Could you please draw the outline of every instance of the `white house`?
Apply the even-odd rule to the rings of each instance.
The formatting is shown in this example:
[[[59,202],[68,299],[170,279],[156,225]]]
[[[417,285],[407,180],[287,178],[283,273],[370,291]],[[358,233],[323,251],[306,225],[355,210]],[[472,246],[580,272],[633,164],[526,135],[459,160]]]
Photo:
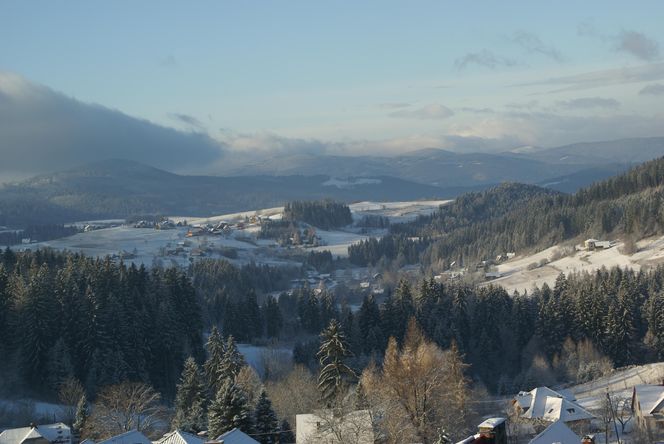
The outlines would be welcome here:
[[[634,386],[632,397],[632,410],[639,428],[649,433],[659,433],[664,427],[664,386],[658,385],[643,384]]]

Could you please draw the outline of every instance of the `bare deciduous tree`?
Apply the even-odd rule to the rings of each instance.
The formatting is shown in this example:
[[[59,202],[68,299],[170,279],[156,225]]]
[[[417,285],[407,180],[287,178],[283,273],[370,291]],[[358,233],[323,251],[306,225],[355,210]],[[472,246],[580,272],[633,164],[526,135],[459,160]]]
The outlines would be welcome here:
[[[146,384],[130,382],[126,382],[119,384],[105,387],[99,393],[90,418],[91,429],[100,435],[96,438],[105,438],[123,433],[132,430],[137,430],[149,436],[157,432],[158,426],[169,422],[165,420],[165,410],[160,403],[161,397],[153,388]]]
[[[273,404],[273,407],[279,418],[286,418],[290,424],[295,424],[295,415],[302,413],[308,413],[313,411],[319,407],[319,394],[316,380],[309,370],[302,366],[295,366],[291,372],[283,379],[278,381],[268,381],[266,384],[266,391]]]
[[[78,403],[85,392],[81,383],[76,378],[68,378],[59,385],[58,396],[58,400],[62,406],[61,408],[63,415],[64,422],[71,426],[73,424]]]

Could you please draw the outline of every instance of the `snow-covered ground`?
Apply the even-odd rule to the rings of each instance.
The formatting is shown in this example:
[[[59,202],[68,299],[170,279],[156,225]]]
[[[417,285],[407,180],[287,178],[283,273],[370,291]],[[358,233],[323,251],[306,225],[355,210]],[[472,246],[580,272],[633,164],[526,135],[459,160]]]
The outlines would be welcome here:
[[[388,217],[391,222],[405,222],[413,220],[418,216],[431,214],[437,210],[440,206],[451,202],[451,200],[430,200],[428,201],[413,201],[391,202],[379,202],[365,201],[356,203],[349,205],[355,219],[360,219],[365,216],[371,215]]]
[[[311,250],[321,251],[328,250],[336,257],[348,257],[348,247],[353,244],[369,238],[369,236],[340,230],[317,230],[316,233],[320,238],[324,245],[322,246],[311,248]]]
[[[242,222],[255,216],[263,218],[280,219],[283,215],[283,207],[272,208],[206,217],[202,218],[183,216],[169,217],[175,222],[187,222],[189,227],[179,227],[168,230],[157,230],[150,228],[135,228],[125,225],[115,226],[77,234],[62,239],[15,247],[19,249],[35,249],[45,247],[82,253],[94,257],[119,256],[127,263],[143,264],[149,266],[156,262],[166,266],[187,266],[192,259],[192,250],[203,249],[206,257],[223,257],[220,250],[232,248],[238,252],[238,257],[230,261],[241,264],[251,261],[273,265],[299,265],[298,263],[277,258],[274,252],[277,247],[275,240],[259,239],[260,226],[256,224],[249,224],[243,229],[234,230],[230,236],[204,236],[187,238],[186,234],[190,227],[213,224],[220,222],[235,223]],[[422,214],[429,214],[448,201],[411,201],[407,202],[362,202],[350,205],[354,219],[358,220],[367,215],[386,216],[393,222],[411,220]],[[348,246],[365,239],[370,235],[379,237],[384,234],[384,230],[373,230],[368,234],[357,234],[358,229],[349,228],[340,230],[316,230],[324,245],[314,249],[319,250],[330,250],[336,257],[344,257],[348,255]],[[76,224],[121,224],[119,220],[80,222]],[[180,247],[184,249],[177,254],[168,254],[168,251]],[[186,240],[187,246],[181,246]]]
[[[608,375],[590,382],[574,386],[569,389],[576,397],[579,404],[583,407],[589,410],[595,410],[599,409],[608,389],[612,398],[631,397],[634,386],[641,384],[661,384],[664,379],[664,362],[653,363],[637,366],[631,366],[623,369],[617,370]]]
[[[128,263],[143,264],[150,267],[156,260],[166,266],[187,266],[190,262],[191,253],[197,249],[207,249],[206,257],[222,257],[220,249],[231,248],[238,250],[238,258],[231,261],[241,264],[251,261],[276,265],[298,265],[263,255],[263,251],[276,243],[272,241],[253,239],[251,230],[237,230],[229,236],[203,236],[186,238],[187,226],[168,230],[156,230],[152,228],[134,228],[130,226],[120,226],[79,233],[65,238],[33,244],[17,246],[17,249],[35,249],[44,247],[79,252],[92,257],[101,257],[125,254],[124,261]],[[170,255],[166,252],[180,247],[185,251]],[[184,241],[187,246],[181,246]]]
[[[272,208],[248,211],[200,218],[201,217],[174,216],[168,217],[176,223],[185,221],[190,225],[194,225],[215,224],[219,222],[237,223],[254,216],[258,217],[279,219],[283,213],[284,207],[276,207]]]
[[[48,420],[54,422],[64,419],[65,406],[58,404],[32,400],[33,399],[24,399],[14,400],[0,399],[0,408],[8,410],[31,412],[34,416],[33,420],[40,419]],[[0,429],[1,431],[4,425],[0,424]]]
[[[536,285],[541,287],[545,283],[553,285],[557,276],[562,272],[566,274],[577,272],[592,272],[603,267],[609,268],[617,266],[623,268],[627,267],[639,271],[643,266],[655,265],[664,261],[664,236],[641,240],[638,244],[638,252],[631,255],[623,253],[623,242],[618,242],[609,249],[602,250],[588,251],[577,246],[575,252],[568,247],[572,254],[565,254],[565,247],[555,246],[531,255],[518,256],[497,266],[497,270],[501,273],[502,277],[492,280],[491,283],[500,285],[510,292],[517,290],[521,292],[526,290],[530,291]],[[539,264],[543,259],[549,262],[545,265],[534,268],[532,264]]]
[[[243,356],[246,362],[251,366],[262,376],[266,365],[273,365],[279,361],[286,363],[292,362],[292,349],[287,347],[259,346],[248,344],[237,344],[238,349]]]

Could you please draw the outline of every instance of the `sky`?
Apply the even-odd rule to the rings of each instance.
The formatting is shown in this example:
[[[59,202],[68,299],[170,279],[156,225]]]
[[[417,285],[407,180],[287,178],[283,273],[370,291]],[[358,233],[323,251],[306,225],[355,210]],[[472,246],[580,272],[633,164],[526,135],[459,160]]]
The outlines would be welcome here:
[[[0,173],[19,173],[110,157],[127,157],[172,169],[209,172],[230,153],[257,155],[290,152],[357,154],[395,154],[431,146],[460,151],[500,151],[522,146],[556,146],[575,142],[664,135],[664,110],[659,105],[664,97],[664,1],[582,1],[535,2],[531,1],[276,1],[66,1],[0,0],[0,152],[5,157]]]

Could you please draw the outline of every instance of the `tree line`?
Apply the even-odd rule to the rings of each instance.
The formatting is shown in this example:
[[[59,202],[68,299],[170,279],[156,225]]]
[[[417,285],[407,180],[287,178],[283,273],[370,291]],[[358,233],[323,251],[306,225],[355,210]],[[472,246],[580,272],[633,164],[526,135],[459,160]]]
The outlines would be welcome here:
[[[348,225],[353,222],[351,213],[349,207],[342,203],[327,199],[319,201],[295,201],[287,202],[284,209],[284,219],[291,221],[301,221],[319,228],[327,230]]]
[[[21,230],[14,230],[0,231],[0,245],[5,246],[11,246],[21,244],[23,239],[28,239],[31,241],[38,241],[40,242],[70,236],[79,232],[80,230],[75,227],[53,224],[47,225],[31,225]]]

